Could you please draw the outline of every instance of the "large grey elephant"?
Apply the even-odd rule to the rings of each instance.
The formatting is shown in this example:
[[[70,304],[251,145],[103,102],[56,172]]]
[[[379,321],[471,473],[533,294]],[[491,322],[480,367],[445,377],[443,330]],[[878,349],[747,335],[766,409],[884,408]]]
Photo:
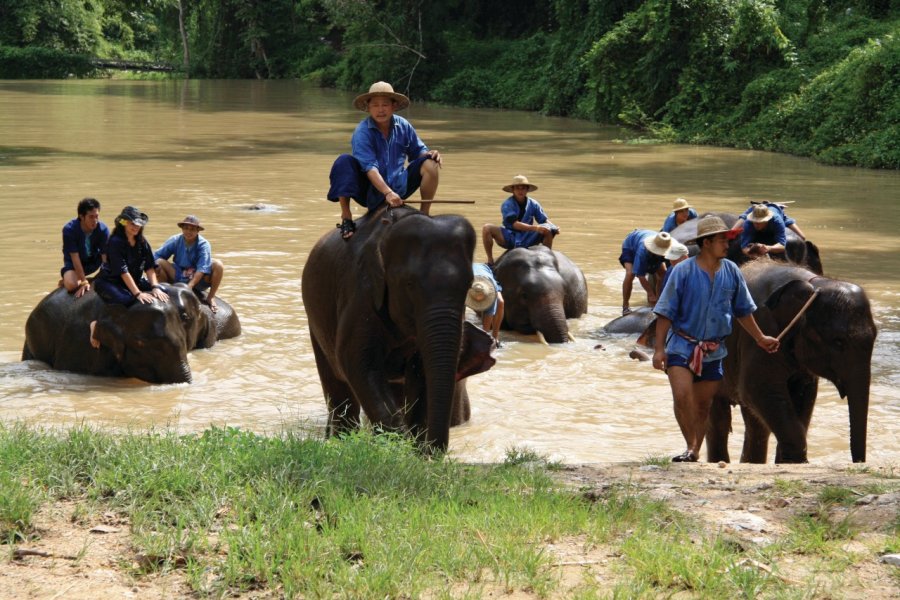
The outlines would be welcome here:
[[[502,288],[505,305],[503,327],[527,334],[541,333],[548,343],[562,343],[570,340],[566,319],[580,317],[587,312],[588,294],[586,280],[582,271],[564,254],[541,245],[528,248],[515,248],[504,253],[497,261],[494,268],[495,275]]]
[[[454,396],[464,393],[457,382],[468,376],[486,370],[495,363],[490,354],[490,336],[472,325],[464,326],[465,297],[473,278],[471,267],[475,243],[475,231],[463,217],[446,215],[431,217],[409,207],[389,208],[385,206],[358,219],[355,236],[344,241],[335,229],[320,239],[310,252],[302,276],[302,295],[309,322],[312,345],[329,412],[328,434],[336,434],[359,426],[361,409],[374,425],[387,430],[408,431],[428,450],[447,450]]]
[[[186,285],[162,285],[171,298],[169,303],[136,304],[129,307],[107,304],[91,290],[78,300],[63,288],[59,288],[44,297],[33,310],[27,320],[22,360],[41,360],[56,369],[94,375],[135,377],[151,383],[182,383],[191,381],[191,372],[186,353],[194,348],[210,348],[219,340],[238,336],[241,331],[240,321],[229,303],[217,297],[218,311],[213,314]],[[99,349],[91,348],[89,341],[89,323],[96,320],[95,337],[102,343]]]
[[[739,403],[745,424],[745,434],[741,462],[766,463],[769,435],[773,432],[777,441],[775,463],[807,462],[807,434],[817,394],[819,377],[824,377],[835,385],[841,397],[848,399],[851,457],[854,462],[865,462],[871,359],[876,332],[869,302],[864,291],[854,284],[817,275],[809,270],[762,259],[743,265],[742,270],[758,308],[754,315],[764,332],[775,337],[791,322],[814,292],[816,296],[805,312],[782,339],[781,349],[772,355],[762,351],[742,328],[737,327],[727,341],[728,355],[724,362],[725,380],[713,403],[706,437],[709,461],[729,461],[727,441],[731,423],[730,405]]]

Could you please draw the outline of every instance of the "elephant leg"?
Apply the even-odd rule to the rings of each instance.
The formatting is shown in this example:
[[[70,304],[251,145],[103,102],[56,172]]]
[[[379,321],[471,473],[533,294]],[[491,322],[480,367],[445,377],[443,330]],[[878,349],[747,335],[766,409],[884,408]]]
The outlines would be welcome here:
[[[745,426],[745,435],[741,458],[741,463],[750,463],[765,464],[767,460],[767,455],[770,432],[767,426],[751,410],[744,406],[740,406]]]
[[[728,447],[728,438],[732,430],[731,421],[731,403],[728,397],[717,393],[713,399],[707,425],[706,441],[708,462],[730,462]]]
[[[785,401],[780,398],[769,398],[771,410],[766,413],[765,419],[777,441],[775,463],[807,463],[807,447],[806,443],[807,427],[802,420],[802,416],[796,412],[793,400]],[[811,419],[811,409],[805,411]]]
[[[453,427],[464,424],[470,420],[471,416],[470,400],[467,392],[466,379],[463,379],[457,382],[454,390],[453,403],[451,411],[451,417],[450,426]]]
[[[315,359],[328,409],[328,420],[326,430],[326,435],[335,436],[358,428],[360,423],[360,406],[354,398],[348,385],[336,377],[332,368],[315,338],[311,336]]]

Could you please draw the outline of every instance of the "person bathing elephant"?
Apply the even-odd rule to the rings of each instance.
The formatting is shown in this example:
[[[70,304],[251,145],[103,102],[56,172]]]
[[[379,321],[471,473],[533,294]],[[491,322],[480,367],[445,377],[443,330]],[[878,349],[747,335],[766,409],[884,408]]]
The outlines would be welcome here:
[[[347,243],[336,230],[322,237],[312,249],[302,272],[302,296],[309,323],[311,341],[329,413],[328,434],[333,435],[359,427],[361,409],[372,424],[384,430],[407,431],[429,451],[444,451],[448,446],[453,399],[461,379],[489,368],[495,363],[490,354],[490,335],[480,332],[485,341],[472,344],[470,337],[476,326],[464,327],[465,299],[473,278],[472,263],[476,232],[465,218],[449,215],[432,217],[407,206],[392,208],[385,204],[357,220],[355,236]]]
[[[713,403],[707,433],[707,454],[710,461],[729,461],[727,442],[731,426],[731,405],[740,405],[745,425],[741,462],[766,463],[769,435],[774,434],[777,441],[775,463],[807,463],[807,435],[817,394],[819,377],[824,377],[834,384],[842,398],[846,398],[849,410],[851,459],[855,462],[865,462],[872,351],[877,333],[868,298],[862,288],[852,283],[820,276],[809,270],[772,261],[761,260],[747,263],[742,270],[753,298],[758,306],[755,316],[761,328],[770,335],[778,335],[816,294],[805,311],[783,338],[781,351],[773,356],[757,350],[744,331],[738,331],[728,339],[724,382]]]
[[[220,299],[218,312],[214,315],[207,306],[203,306],[187,286],[162,284],[161,289],[169,297],[169,302],[135,303],[130,307],[105,303],[94,291],[88,291],[79,300],[61,288],[52,292],[42,299],[27,318],[22,360],[41,360],[56,369],[93,375],[135,377],[151,383],[165,384],[191,382],[191,373],[186,354],[192,349],[212,347],[218,339],[235,337],[241,333],[241,326],[237,315],[228,303]],[[89,342],[89,326],[95,321],[94,334],[101,345],[99,349],[92,348]]]
[[[540,333],[548,343],[561,343],[571,340],[566,319],[579,317],[587,312],[588,294],[586,280],[582,271],[564,254],[541,245],[528,248],[515,248],[504,253],[496,262],[494,273],[503,290],[505,304],[504,327],[526,334]]]

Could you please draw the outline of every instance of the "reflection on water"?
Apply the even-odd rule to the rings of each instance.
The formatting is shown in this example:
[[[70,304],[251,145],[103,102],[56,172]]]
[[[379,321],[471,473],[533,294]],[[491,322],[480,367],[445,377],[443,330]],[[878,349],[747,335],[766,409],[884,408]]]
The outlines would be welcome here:
[[[80,422],[121,426],[170,426],[186,431],[227,424],[269,433],[301,424],[322,428],[324,407],[300,296],[300,272],[312,243],[338,222],[338,208],[324,200],[331,160],[349,147],[349,136],[362,114],[350,108],[351,94],[315,89],[293,82],[179,82],[66,81],[62,82],[0,82],[0,308],[0,417],[50,425]],[[634,340],[598,333],[621,307],[621,270],[617,262],[621,241],[633,227],[659,227],[677,195],[701,209],[741,211],[751,199],[794,200],[789,211],[821,249],[827,274],[861,283],[869,293],[880,330],[874,356],[869,435],[869,460],[896,456],[900,435],[900,315],[897,271],[900,182],[898,173],[827,167],[783,155],[700,147],[628,145],[616,142],[623,132],[583,122],[514,112],[465,110],[414,104],[406,113],[427,143],[444,154],[440,197],[477,200],[475,206],[434,206],[433,213],[463,211],[476,228],[499,221],[500,188],[520,171],[541,188],[535,194],[562,232],[554,245],[581,266],[589,282],[589,314],[571,324],[576,343],[550,347],[508,333],[494,369],[469,381],[473,421],[451,432],[451,452],[466,460],[496,460],[509,448],[526,446],[563,461],[617,461],[672,454],[682,448],[665,376],[627,356]],[[165,386],[55,372],[36,362],[20,362],[25,320],[36,302],[56,284],[61,263],[60,229],[74,214],[78,199],[90,195],[100,199],[107,224],[124,204],[133,202],[152,217],[145,234],[155,247],[178,230],[174,224],[189,212],[201,216],[214,252],[227,265],[221,296],[233,304],[243,323],[243,336],[191,354],[193,384]],[[823,383],[810,434],[810,460],[849,460],[846,407],[831,384]],[[739,455],[740,419],[736,417],[731,453]]]

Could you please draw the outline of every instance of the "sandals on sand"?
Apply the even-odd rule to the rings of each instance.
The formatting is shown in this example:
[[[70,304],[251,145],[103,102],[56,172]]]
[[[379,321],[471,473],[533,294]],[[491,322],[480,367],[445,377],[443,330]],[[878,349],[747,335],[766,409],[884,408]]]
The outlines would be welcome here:
[[[342,219],[341,223],[336,225],[336,226],[340,231],[342,239],[349,240],[354,234],[356,230],[356,226],[352,219]]]

